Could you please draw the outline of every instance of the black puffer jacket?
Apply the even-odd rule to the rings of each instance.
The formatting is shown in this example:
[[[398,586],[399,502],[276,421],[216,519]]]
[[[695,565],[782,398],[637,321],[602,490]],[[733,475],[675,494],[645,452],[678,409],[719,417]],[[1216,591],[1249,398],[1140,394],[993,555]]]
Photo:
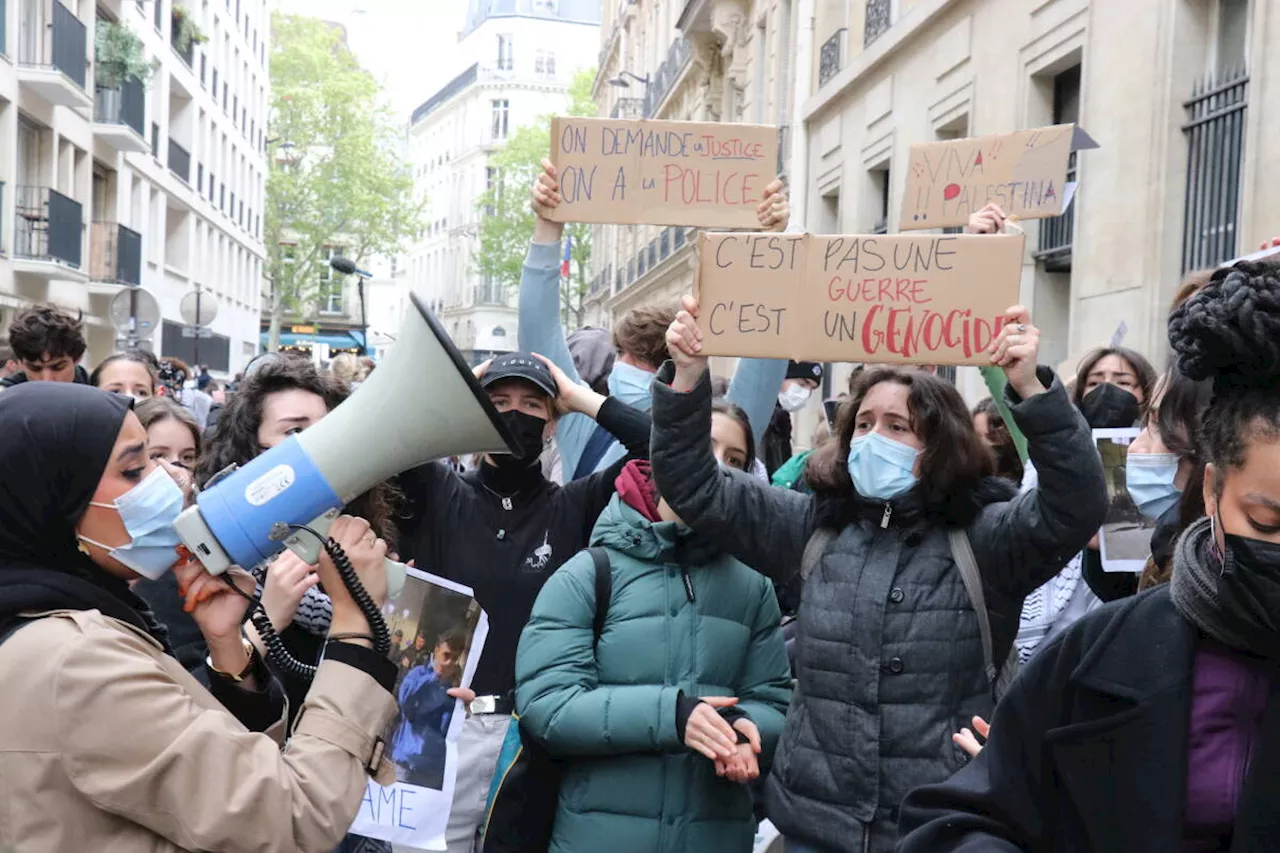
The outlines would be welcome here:
[[[797,646],[798,687],[768,785],[767,815],[786,836],[852,853],[893,850],[898,806],[911,788],[947,778],[965,762],[950,736],[975,714],[988,715],[992,709],[978,622],[950,553],[947,528],[966,527],[981,570],[999,657],[1012,643],[1023,598],[1063,567],[1100,527],[1106,511],[1105,481],[1089,429],[1049,370],[1040,372],[1050,391],[1025,401],[1010,396],[1009,402],[1040,475],[1040,488],[1013,498],[1010,486],[993,478],[960,495],[941,497],[926,505],[917,489],[892,502],[886,526],[886,504],[852,497],[835,501],[770,487],[749,476],[719,471],[710,448],[711,392],[707,378],[687,395],[671,390],[668,364],[654,385],[652,463],[659,491],[683,521],[756,570],[782,583],[798,571],[806,542],[819,525],[839,528],[839,534],[803,587]]]

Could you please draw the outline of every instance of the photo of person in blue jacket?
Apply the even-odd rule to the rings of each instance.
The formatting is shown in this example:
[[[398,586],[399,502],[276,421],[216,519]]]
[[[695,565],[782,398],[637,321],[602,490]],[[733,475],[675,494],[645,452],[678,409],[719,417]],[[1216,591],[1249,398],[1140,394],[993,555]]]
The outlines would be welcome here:
[[[399,712],[391,739],[391,760],[397,765],[397,780],[411,785],[442,790],[447,756],[446,736],[455,706],[455,699],[449,696],[447,691],[460,685],[462,673],[462,662],[466,649],[466,638],[461,630],[446,632],[440,636],[430,656],[405,674],[398,691]]]

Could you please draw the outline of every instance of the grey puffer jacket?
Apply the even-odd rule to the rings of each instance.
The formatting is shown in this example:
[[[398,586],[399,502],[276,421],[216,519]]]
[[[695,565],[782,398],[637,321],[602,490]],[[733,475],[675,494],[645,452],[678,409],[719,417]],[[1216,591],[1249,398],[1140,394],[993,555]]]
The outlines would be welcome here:
[[[978,621],[950,552],[947,528],[966,527],[981,571],[999,660],[1012,645],[1023,598],[1056,573],[1101,528],[1107,504],[1104,476],[1088,427],[1053,374],[1042,367],[1040,377],[1050,391],[1024,401],[1005,391],[1040,477],[1040,487],[1017,496],[993,477],[962,493],[925,499],[919,487],[887,505],[852,495],[838,499],[783,490],[718,467],[710,447],[711,387],[707,376],[688,394],[671,390],[669,363],[654,383],[652,466],[660,493],[685,523],[755,570],[784,583],[798,572],[806,542],[819,525],[840,530],[803,588],[797,639],[797,687],[767,789],[767,815],[786,836],[852,853],[894,849],[898,804],[913,787],[946,779],[966,761],[950,737],[975,714],[990,715],[993,702],[985,674]]]

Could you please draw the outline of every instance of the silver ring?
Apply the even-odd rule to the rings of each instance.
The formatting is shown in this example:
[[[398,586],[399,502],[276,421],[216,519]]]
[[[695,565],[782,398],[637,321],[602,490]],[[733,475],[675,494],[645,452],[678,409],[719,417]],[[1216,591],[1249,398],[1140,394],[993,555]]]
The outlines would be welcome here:
[[[1019,323],[1021,324],[1017,324],[1016,329],[1019,333],[1025,333],[1027,329],[1027,325]]]

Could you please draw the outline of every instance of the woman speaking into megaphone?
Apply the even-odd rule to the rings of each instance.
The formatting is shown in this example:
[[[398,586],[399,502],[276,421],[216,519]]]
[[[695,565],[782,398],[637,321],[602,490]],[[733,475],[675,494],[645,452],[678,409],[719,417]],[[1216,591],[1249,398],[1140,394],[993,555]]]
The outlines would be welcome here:
[[[334,607],[329,642],[285,752],[280,749],[284,725],[267,726],[262,718],[283,708],[266,670],[239,633],[247,604],[232,585],[180,557],[172,525],[183,505],[182,491],[147,453],[147,435],[127,398],[82,385],[40,382],[14,388],[0,399],[0,641],[0,680],[7,692],[0,713],[0,848],[32,853],[90,850],[330,851],[341,840],[357,811],[369,776],[387,784],[395,779],[379,736],[395,711],[395,666],[372,650],[371,629],[326,555],[318,568]],[[128,586],[139,577],[156,578],[172,570],[209,648],[210,689],[206,689],[168,653],[165,632]],[[385,546],[360,519],[342,517],[330,529],[372,599],[380,606],[386,599]],[[253,579],[236,571],[232,581],[251,591]]]

